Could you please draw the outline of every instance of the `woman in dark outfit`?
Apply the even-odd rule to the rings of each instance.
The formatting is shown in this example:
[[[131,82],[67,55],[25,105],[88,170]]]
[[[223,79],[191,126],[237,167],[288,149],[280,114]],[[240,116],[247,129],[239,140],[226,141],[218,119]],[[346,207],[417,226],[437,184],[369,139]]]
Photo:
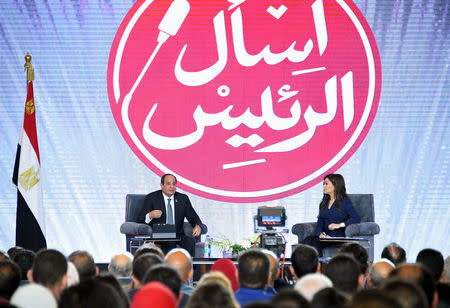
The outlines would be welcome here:
[[[316,230],[314,235],[306,238],[303,243],[316,247],[318,250],[320,255],[322,255],[321,251],[325,244],[320,242],[319,238],[330,237],[345,237],[345,227],[351,224],[360,223],[361,220],[350,199],[347,197],[344,178],[339,174],[329,174],[324,177],[323,188],[324,195],[319,207],[319,212]]]

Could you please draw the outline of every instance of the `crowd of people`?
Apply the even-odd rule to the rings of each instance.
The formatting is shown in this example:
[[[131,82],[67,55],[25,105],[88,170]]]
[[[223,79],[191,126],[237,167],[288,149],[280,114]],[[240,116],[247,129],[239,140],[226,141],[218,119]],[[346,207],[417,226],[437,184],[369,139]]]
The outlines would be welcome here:
[[[424,249],[417,255],[415,263],[406,263],[406,251],[396,243],[385,246],[379,262],[369,263],[367,251],[357,243],[343,245],[334,257],[326,262],[319,262],[319,254],[314,247],[302,243],[293,250],[285,275],[279,275],[283,270],[276,255],[268,250],[255,248],[247,250],[239,256],[237,265],[229,259],[219,259],[212,266],[209,272],[203,274],[199,280],[193,283],[193,264],[191,255],[184,248],[174,248],[166,254],[156,245],[147,242],[133,254],[125,253],[113,256],[107,270],[100,271],[90,253],[86,251],[75,251],[67,257],[57,250],[44,249],[36,253],[19,247],[10,248],[6,253],[0,252],[0,307],[49,307],[73,308],[84,307],[139,308],[150,307],[173,308],[177,307],[196,308],[211,308],[216,307],[233,308],[244,307],[248,308],[351,307],[433,308],[450,306],[450,256],[445,259],[439,251],[432,249]]]

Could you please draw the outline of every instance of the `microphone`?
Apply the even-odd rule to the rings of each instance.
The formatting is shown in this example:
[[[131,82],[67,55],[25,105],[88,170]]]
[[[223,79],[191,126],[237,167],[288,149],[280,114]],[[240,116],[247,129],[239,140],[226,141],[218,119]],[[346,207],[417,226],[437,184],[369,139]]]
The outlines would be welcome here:
[[[160,43],[165,42],[169,36],[175,36],[188,14],[190,10],[190,5],[187,0],[174,0],[171,4],[168,10],[164,16],[158,27],[160,31],[157,41]]]

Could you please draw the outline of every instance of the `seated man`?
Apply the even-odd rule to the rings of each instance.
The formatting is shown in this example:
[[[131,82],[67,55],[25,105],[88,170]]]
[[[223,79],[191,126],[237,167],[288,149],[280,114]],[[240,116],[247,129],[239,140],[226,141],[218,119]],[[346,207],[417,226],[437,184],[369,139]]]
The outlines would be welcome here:
[[[270,260],[262,251],[255,249],[251,249],[244,252],[238,259],[238,276],[240,287],[235,293],[235,298],[242,307],[253,302],[269,302],[274,294],[266,291],[267,286],[271,279],[270,268]]]
[[[140,222],[145,222],[151,226],[154,224],[175,224],[177,237],[181,238],[181,247],[185,249],[192,255],[194,255],[195,245],[195,237],[201,235],[201,220],[193,208],[187,195],[176,192],[177,179],[171,174],[164,174],[161,179],[161,190],[156,191],[149,194],[145,197],[144,205],[139,215]],[[192,237],[184,236],[183,228],[185,217],[193,228]],[[163,245],[163,249],[166,253],[176,245],[172,242],[168,242]]]

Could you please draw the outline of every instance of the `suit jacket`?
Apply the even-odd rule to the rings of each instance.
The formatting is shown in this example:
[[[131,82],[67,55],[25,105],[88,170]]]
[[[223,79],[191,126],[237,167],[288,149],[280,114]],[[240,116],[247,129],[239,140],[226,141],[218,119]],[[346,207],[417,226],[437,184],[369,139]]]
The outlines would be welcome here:
[[[183,226],[185,217],[193,227],[197,224],[201,226],[202,223],[199,217],[193,208],[191,203],[187,195],[175,192],[172,203],[173,208],[175,212],[175,216],[176,234],[183,234]],[[155,210],[161,210],[162,214],[160,218],[155,218],[150,221],[149,225],[158,224],[166,224],[166,207],[163,196],[162,190],[158,190],[149,194],[145,197],[144,204],[141,210],[139,215],[139,219],[141,223],[145,223],[145,217],[150,211]]]

